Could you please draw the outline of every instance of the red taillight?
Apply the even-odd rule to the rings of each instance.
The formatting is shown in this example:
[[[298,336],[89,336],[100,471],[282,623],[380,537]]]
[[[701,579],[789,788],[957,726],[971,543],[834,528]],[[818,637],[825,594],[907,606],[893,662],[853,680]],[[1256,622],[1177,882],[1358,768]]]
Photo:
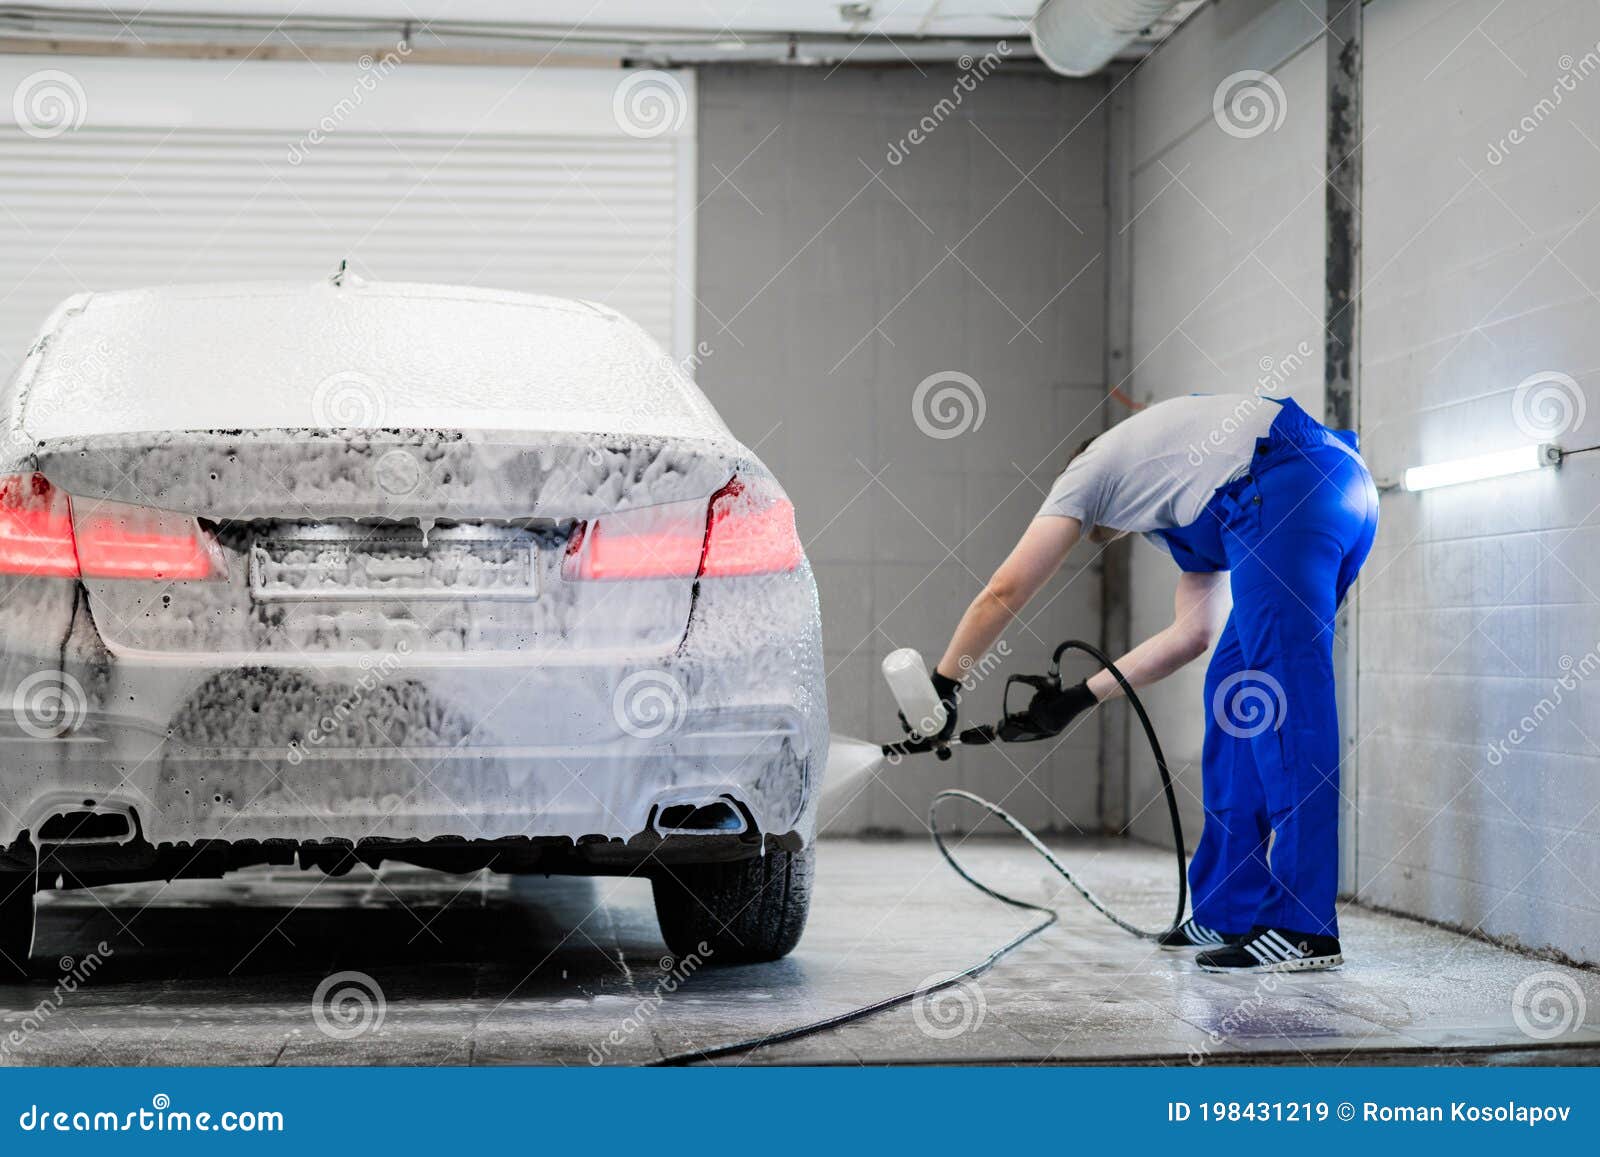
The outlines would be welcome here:
[[[710,578],[792,571],[800,564],[804,553],[796,530],[793,506],[775,487],[746,483],[736,477],[711,499],[705,551],[699,574]]]
[[[70,504],[65,494],[56,490],[40,473],[0,478],[0,572],[32,574],[49,577],[78,577],[79,569],[72,528]]]
[[[563,563],[563,577],[570,579],[605,580],[694,577],[698,570],[705,536],[706,514],[703,502],[665,504],[607,515],[582,526],[570,542]]]
[[[562,567],[563,577],[570,580],[725,577],[783,572],[797,568],[804,554],[796,531],[792,504],[768,483],[748,483],[736,477],[705,502],[672,503],[604,516],[580,527],[569,543]]]
[[[38,473],[0,478],[0,572],[38,576],[167,580],[220,578],[226,574],[225,564],[214,541],[191,516],[110,501],[93,503],[75,526],[71,498]]]

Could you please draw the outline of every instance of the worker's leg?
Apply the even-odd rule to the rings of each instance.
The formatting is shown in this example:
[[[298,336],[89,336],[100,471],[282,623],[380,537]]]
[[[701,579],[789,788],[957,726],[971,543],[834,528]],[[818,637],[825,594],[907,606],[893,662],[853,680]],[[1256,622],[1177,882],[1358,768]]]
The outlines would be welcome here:
[[[1370,546],[1373,514],[1367,505],[1370,481],[1361,465],[1337,451],[1313,451],[1265,470],[1240,492],[1238,512],[1227,537],[1237,627],[1245,664],[1259,674],[1272,699],[1261,704],[1271,715],[1265,727],[1252,717],[1246,724],[1274,839],[1270,859],[1271,878],[1254,922],[1259,925],[1337,937],[1335,907],[1338,873],[1339,736],[1332,659],[1334,615],[1339,597]]]
[[[1194,920],[1203,926],[1233,936],[1250,931],[1268,886],[1267,842],[1269,831],[1265,801],[1248,740],[1226,730],[1210,707],[1219,691],[1225,694],[1246,668],[1234,621],[1231,616],[1217,643],[1205,680],[1205,703],[1208,714],[1202,754],[1202,791],[1205,815],[1203,829],[1189,869]]]

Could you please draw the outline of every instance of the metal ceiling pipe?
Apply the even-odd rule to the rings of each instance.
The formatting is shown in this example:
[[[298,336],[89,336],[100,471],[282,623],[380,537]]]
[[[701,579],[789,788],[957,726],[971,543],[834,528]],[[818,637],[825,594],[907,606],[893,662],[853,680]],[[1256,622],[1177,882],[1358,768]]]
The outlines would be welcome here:
[[[1176,6],[1176,0],[1046,0],[1034,17],[1030,33],[1036,54],[1054,71],[1070,76],[1087,76],[1099,71],[1148,27],[1167,14]]]
[[[369,51],[377,57],[401,41],[411,46],[408,60],[441,63],[524,64],[614,64],[620,60],[663,66],[738,61],[791,65],[945,62],[980,56],[994,45],[994,36],[958,35],[897,38],[876,34],[678,29],[593,22],[577,28],[537,21],[410,20],[401,18],[292,14],[286,17],[208,12],[154,12],[115,7],[116,0],[99,9],[62,9],[0,2],[0,52],[58,51],[96,54],[338,59]],[[1012,57],[1025,56],[1018,43]]]

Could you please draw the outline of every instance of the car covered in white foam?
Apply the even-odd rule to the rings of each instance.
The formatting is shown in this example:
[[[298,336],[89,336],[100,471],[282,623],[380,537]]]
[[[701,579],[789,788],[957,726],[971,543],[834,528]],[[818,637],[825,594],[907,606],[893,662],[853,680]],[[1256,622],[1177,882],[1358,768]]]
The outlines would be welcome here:
[[[77,295],[54,311],[0,401],[0,697],[0,968],[22,970],[30,945],[35,889],[217,875],[255,865],[293,865],[335,873],[395,860],[440,870],[649,875],[667,944],[727,961],[777,958],[793,948],[805,922],[827,728],[817,594],[785,492],[676,364],[633,322],[593,303],[453,287],[375,283],[342,277],[324,283],[197,286]]]

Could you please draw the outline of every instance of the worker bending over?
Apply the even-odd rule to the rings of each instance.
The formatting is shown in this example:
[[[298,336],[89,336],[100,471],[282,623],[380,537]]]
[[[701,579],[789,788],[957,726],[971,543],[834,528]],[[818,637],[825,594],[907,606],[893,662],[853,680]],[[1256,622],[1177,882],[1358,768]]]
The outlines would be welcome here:
[[[1377,494],[1352,432],[1329,430],[1293,402],[1249,395],[1194,395],[1154,404],[1079,447],[1013,551],[966,611],[932,677],[948,714],[943,736],[955,729],[959,674],[971,668],[1058,569],[1081,538],[1103,544],[1129,532],[1142,533],[1181,568],[1172,624],[1116,662],[1135,688],[1154,683],[1216,646],[1205,680],[1206,725],[1202,760],[1205,824],[1190,867],[1193,916],[1162,939],[1164,947],[1201,947],[1197,963],[1208,971],[1272,971],[1328,968],[1342,963],[1335,908],[1338,870],[1339,738],[1332,659],[1335,611],[1370,551],[1377,526]],[[1026,713],[1040,734],[1056,735],[1081,713],[1121,691],[1113,676],[1103,670],[1074,687],[1038,691]]]

